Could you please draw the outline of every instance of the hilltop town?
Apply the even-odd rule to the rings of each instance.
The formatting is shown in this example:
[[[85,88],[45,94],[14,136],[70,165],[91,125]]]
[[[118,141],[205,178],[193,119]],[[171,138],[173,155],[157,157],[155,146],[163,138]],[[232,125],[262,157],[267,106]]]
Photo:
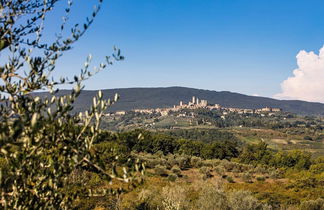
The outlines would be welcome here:
[[[227,107],[223,107],[219,104],[209,104],[207,100],[203,99],[199,99],[198,97],[194,96],[192,96],[192,100],[187,103],[187,104],[182,101],[179,102],[179,104],[169,108],[144,109],[135,109],[131,111],[136,113],[153,114],[159,114],[162,116],[167,116],[171,113],[180,111],[186,109],[192,110],[199,109],[215,110],[222,111],[224,116],[228,114],[228,113],[247,114],[258,114],[262,116],[266,115],[264,114],[272,115],[279,112],[282,112],[282,109],[279,108],[267,107],[256,109],[247,109],[237,108]],[[108,116],[115,115],[125,115],[127,111],[116,111],[118,112],[108,114]]]
[[[210,104],[207,100],[197,98],[194,95],[190,101],[179,101],[178,105],[167,108],[143,109],[134,109],[130,111],[122,111],[106,114],[102,119],[103,121],[101,125],[102,128],[114,131],[127,131],[137,129],[147,129],[153,131],[172,131],[184,129],[221,129],[230,130],[234,129],[237,132],[245,131],[247,129],[258,129],[274,129],[279,130],[290,135],[302,135],[306,140],[311,139],[319,139],[324,138],[324,134],[316,134],[315,136],[309,131],[316,129],[322,132],[324,127],[324,119],[319,117],[301,116],[288,112],[284,111],[279,108],[267,107],[256,109],[244,109],[240,108],[224,107],[219,104]],[[289,142],[278,140],[284,137],[282,136],[268,143],[277,144],[277,140],[291,146],[295,141]],[[253,139],[258,142],[254,135],[252,135]],[[308,131],[303,131],[304,128]],[[320,149],[319,153],[323,152]]]

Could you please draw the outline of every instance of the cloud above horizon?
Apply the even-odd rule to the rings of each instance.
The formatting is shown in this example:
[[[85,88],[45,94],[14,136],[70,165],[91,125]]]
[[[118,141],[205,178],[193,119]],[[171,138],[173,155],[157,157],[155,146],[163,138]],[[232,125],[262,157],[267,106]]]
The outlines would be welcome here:
[[[299,52],[297,56],[296,55],[298,68],[293,71],[293,76],[288,78],[281,83],[281,93],[275,95],[274,97],[280,99],[293,99],[324,103],[324,46],[320,50],[318,55],[312,51],[311,52],[307,52],[303,50]]]

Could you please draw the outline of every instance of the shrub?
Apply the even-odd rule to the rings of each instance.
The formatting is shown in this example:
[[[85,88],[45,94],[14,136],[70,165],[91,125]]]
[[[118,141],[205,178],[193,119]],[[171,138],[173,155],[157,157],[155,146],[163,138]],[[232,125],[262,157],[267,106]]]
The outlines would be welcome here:
[[[160,198],[157,194],[159,193],[155,190],[147,189],[142,189],[138,194],[138,202],[135,208],[136,209],[144,209],[142,210],[151,209],[159,209],[158,204],[160,204]],[[127,207],[127,208],[124,209],[132,209]]]
[[[308,136],[304,136],[303,140],[304,138],[304,140],[308,140],[312,141],[314,139],[312,137]]]
[[[268,171],[266,168],[260,166],[256,166],[258,167],[255,167],[253,171],[254,171],[254,173],[266,174]]]
[[[175,155],[171,154],[168,154],[165,158],[166,158],[166,164],[168,169],[171,169],[174,165],[178,164],[176,158],[175,160]]]
[[[203,179],[211,178],[212,177],[211,170],[212,172],[211,168],[203,166],[203,167],[200,168],[199,171],[203,176]]]
[[[196,202],[196,208],[194,209],[203,210],[230,210],[227,199],[226,194],[222,191],[213,186],[209,185],[205,183],[202,187],[202,189]]]
[[[214,170],[219,176],[223,176],[225,173],[225,168],[222,166],[220,165],[216,167],[215,166]]]
[[[174,165],[171,169],[172,172],[178,176],[181,176],[181,170],[179,166],[178,165]]]
[[[177,185],[175,186],[167,186],[163,188],[161,194],[162,202],[161,202],[163,209],[169,210],[173,210],[188,209],[189,205],[189,204],[186,197],[186,190],[182,187]]]
[[[177,174],[172,173],[168,175],[168,180],[172,182],[176,181],[177,177],[178,178]]]
[[[265,181],[266,179],[266,178],[262,176],[260,176],[256,177],[256,180],[259,181]]]
[[[189,168],[190,168],[190,156],[182,155],[175,158],[177,164],[181,169],[182,170]]]
[[[246,191],[235,191],[228,194],[228,201],[230,208],[230,209],[235,210],[263,210],[272,209],[270,206],[263,204],[260,202],[254,197],[253,197],[251,193]]]
[[[246,170],[248,170],[248,167],[245,165],[238,163],[233,162],[233,168],[230,170],[234,173],[241,173]]]
[[[238,174],[242,172],[243,171],[239,169],[241,168],[236,168],[238,167],[235,168],[231,171],[235,174]]]
[[[305,201],[300,204],[300,210],[324,210],[324,199],[320,198],[316,199],[318,200],[313,200]]]
[[[248,172],[247,172],[243,174],[242,177],[243,181],[247,183],[252,183],[252,175]]]
[[[311,165],[310,170],[312,173],[319,174],[324,172],[324,163],[317,163],[319,164],[315,164]]]
[[[227,176],[226,179],[229,183],[235,183],[235,182],[231,176]]]
[[[312,188],[314,188],[320,184],[320,183],[316,178],[312,177],[300,177],[302,178],[298,179],[294,182],[289,185],[291,187],[299,189]]]
[[[232,171],[236,166],[236,163],[231,162],[225,159],[221,161],[220,165],[224,167],[227,172],[228,172]]]
[[[202,163],[202,159],[200,157],[192,156],[190,160],[190,163],[191,167],[196,168],[197,168],[201,167]]]
[[[156,174],[160,176],[167,176],[168,174],[168,172],[165,166],[157,165],[154,170],[155,174]]]
[[[153,154],[156,154],[154,155],[160,158],[164,157],[164,155],[163,151],[159,150]]]
[[[202,188],[198,198],[196,202],[196,209],[203,210],[241,210],[268,210],[272,209],[271,207],[258,201],[255,197],[253,197],[251,193],[246,191],[234,191],[229,193],[225,193],[224,191],[218,189],[212,185],[206,184]]]
[[[217,159],[211,159],[207,160],[202,160],[201,166],[214,167],[218,166],[221,162],[221,160]]]
[[[280,172],[278,170],[272,169],[271,171],[270,169],[269,177],[272,179],[279,179],[281,176]]]
[[[138,154],[132,153],[132,156],[137,159],[138,159],[142,162],[144,162],[145,166],[145,167],[150,168],[155,168],[155,166],[160,165],[166,165],[166,160],[162,158],[155,157],[155,156],[149,153],[142,153]]]
[[[145,162],[144,161],[146,167],[149,168],[154,168],[158,165],[164,165],[163,162],[163,160],[159,159],[151,158],[153,159],[146,159]]]

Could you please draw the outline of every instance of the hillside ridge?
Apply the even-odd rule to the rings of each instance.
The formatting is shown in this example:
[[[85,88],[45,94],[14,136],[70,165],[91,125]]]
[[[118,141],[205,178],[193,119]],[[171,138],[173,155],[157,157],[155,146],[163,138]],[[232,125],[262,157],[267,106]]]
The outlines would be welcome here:
[[[164,108],[179,104],[179,101],[189,102],[193,96],[207,100],[211,104],[219,104],[225,107],[241,108],[258,109],[256,108],[271,107],[280,108],[284,111],[302,115],[324,115],[324,104],[320,103],[295,100],[281,100],[258,96],[253,96],[227,91],[219,91],[199,89],[175,86],[171,87],[147,87],[125,88],[106,89],[102,90],[105,99],[112,98],[116,92],[120,95],[120,100],[106,111],[110,112],[123,110],[128,111],[134,109],[157,108]],[[77,101],[75,103],[74,111],[83,111],[91,105],[92,101],[92,97],[94,97],[98,90],[83,90]],[[70,90],[60,90],[58,95],[62,95],[67,94]],[[35,93],[38,95],[45,95],[49,93]]]

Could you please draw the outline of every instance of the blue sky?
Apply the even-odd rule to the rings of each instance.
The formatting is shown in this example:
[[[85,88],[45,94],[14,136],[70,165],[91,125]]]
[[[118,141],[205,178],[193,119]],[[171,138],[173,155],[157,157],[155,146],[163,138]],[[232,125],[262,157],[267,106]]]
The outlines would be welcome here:
[[[324,0],[181,0],[105,0],[102,9],[90,30],[77,44],[74,49],[66,54],[60,61],[55,75],[70,75],[77,74],[89,53],[95,58],[94,63],[98,62],[112,52],[112,46],[117,45],[127,60],[118,63],[108,70],[97,75],[85,83],[87,89],[97,89],[135,87],[153,87],[182,86],[220,91],[225,90],[247,94],[255,94],[271,97],[282,91],[280,84],[289,77],[293,75],[292,71],[297,68],[296,57],[300,50],[313,51],[317,52],[324,44]],[[74,1],[73,14],[70,19],[72,23],[78,22],[79,18],[91,12],[92,6],[96,1],[79,1]],[[55,26],[60,14],[61,3],[56,14],[48,18],[50,32],[55,31]]]

